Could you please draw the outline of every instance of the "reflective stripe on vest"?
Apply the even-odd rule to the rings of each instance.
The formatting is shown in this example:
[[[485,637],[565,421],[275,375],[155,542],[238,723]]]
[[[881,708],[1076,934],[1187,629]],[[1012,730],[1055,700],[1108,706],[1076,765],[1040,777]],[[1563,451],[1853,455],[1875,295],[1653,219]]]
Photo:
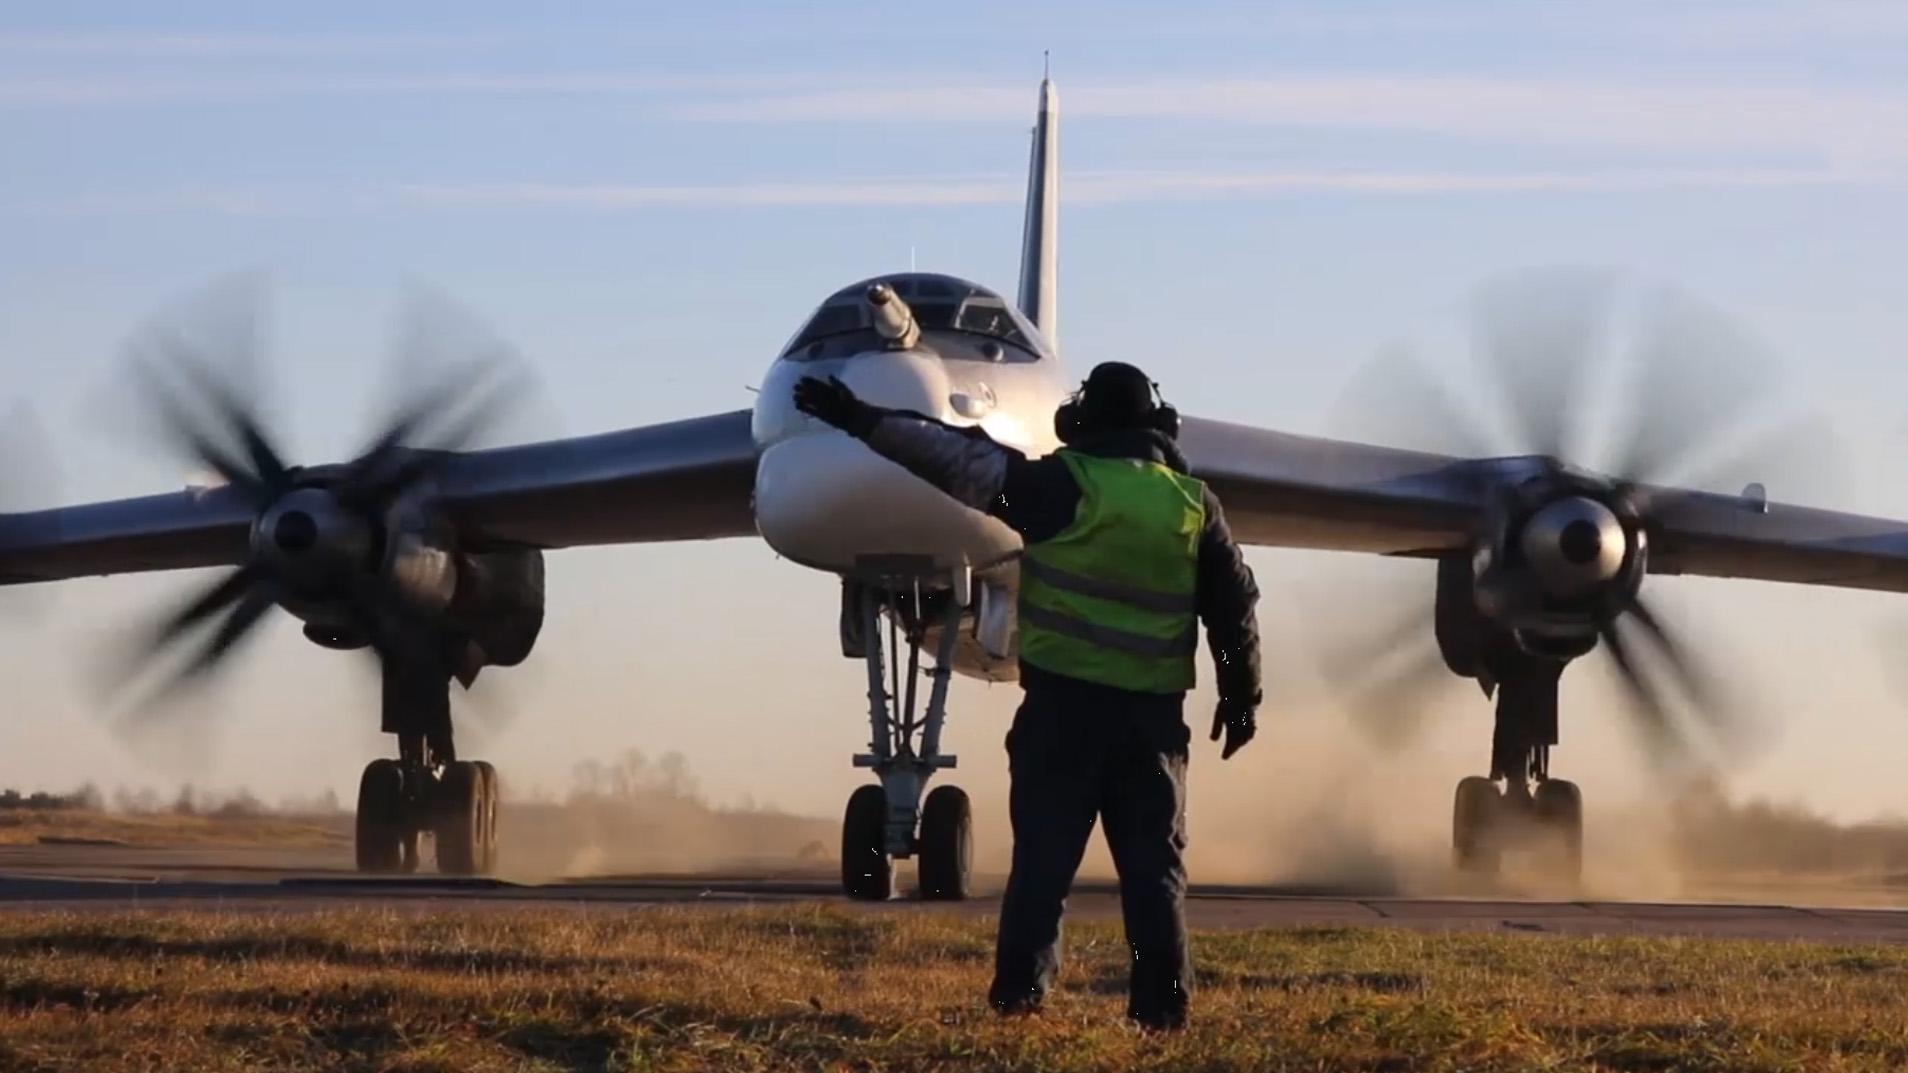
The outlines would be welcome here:
[[[1053,538],[1027,546],[1022,562],[1020,598],[1021,658],[1030,665],[1059,674],[1138,692],[1168,693],[1184,691],[1193,685],[1196,630],[1194,613],[1198,543],[1205,524],[1204,485],[1157,463],[1141,460],[1101,458],[1063,449],[1060,454],[1082,492],[1072,524]]]
[[[1046,585],[1090,596],[1132,605],[1146,610],[1170,613],[1192,613],[1195,608],[1194,595],[1158,592],[1073,573],[1033,558],[1026,558],[1022,564],[1023,576],[1029,576]]]
[[[1029,606],[1021,610],[1021,621],[1048,630],[1104,647],[1144,657],[1159,658],[1193,654],[1196,650],[1196,629],[1190,625],[1180,634],[1170,638],[1156,638],[1084,621],[1038,607]]]

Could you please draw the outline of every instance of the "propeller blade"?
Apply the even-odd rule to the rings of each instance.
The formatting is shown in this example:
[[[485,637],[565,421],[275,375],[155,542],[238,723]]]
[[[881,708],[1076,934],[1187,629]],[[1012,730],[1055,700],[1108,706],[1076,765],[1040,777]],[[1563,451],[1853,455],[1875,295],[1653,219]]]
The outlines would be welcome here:
[[[492,436],[512,410],[521,411],[533,393],[514,349],[499,339],[473,312],[441,295],[424,288],[412,288],[403,304],[392,362],[396,382],[423,385],[404,396],[354,462],[353,493],[368,502],[383,502],[423,479],[452,453]]]
[[[1402,655],[1395,656],[1364,682],[1351,687],[1349,709],[1354,723],[1378,745],[1389,750],[1401,749],[1416,739],[1425,726],[1424,715],[1455,680],[1446,666],[1434,640],[1421,640]]]
[[[506,375],[495,365],[476,365],[448,374],[443,382],[406,407],[353,464],[353,496],[367,502],[380,502],[423,479],[451,453],[464,448],[501,420],[517,394],[511,389],[522,381]],[[431,433],[426,444],[414,442],[424,432]]]
[[[1588,269],[1555,269],[1518,276],[1486,288],[1473,306],[1472,342],[1481,366],[1497,380],[1521,449],[1556,458],[1567,458],[1575,446],[1576,419],[1585,375],[1603,351],[1614,282],[1608,272]]]
[[[247,596],[260,582],[258,570],[248,563],[235,569],[154,626],[147,647],[149,652],[156,652],[179,637]]]
[[[1361,368],[1341,393],[1330,423],[1336,432],[1346,438],[1467,457],[1485,457],[1504,453],[1501,446],[1469,411],[1460,406],[1445,385],[1409,350],[1398,345],[1385,349]]]
[[[143,729],[150,729],[164,717],[178,717],[178,706],[167,704],[194,683],[203,681],[257,625],[276,603],[265,585],[250,582],[241,589],[235,583],[243,571],[236,571],[171,618],[176,621],[207,621],[224,608],[226,612],[209,639],[196,651],[137,702],[126,706],[114,729],[119,733],[136,735]]]
[[[262,287],[257,276],[243,275],[219,281],[136,335],[130,345],[135,375],[159,417],[160,431],[185,449],[188,455],[259,501],[274,495],[289,483],[288,467],[266,433],[257,406],[256,376],[261,349]]]
[[[1717,438],[1772,392],[1772,360],[1766,350],[1727,316],[1688,297],[1665,291],[1650,298],[1632,348],[1635,379],[1627,410],[1634,416],[1612,472],[1631,481],[1659,483],[1676,477],[1715,447]]]
[[[1715,680],[1702,665],[1691,657],[1688,647],[1680,642],[1640,596],[1631,605],[1627,614],[1654,643],[1664,662],[1672,671],[1693,715],[1702,721],[1720,741],[1733,737],[1740,728],[1734,725],[1729,708],[1720,702],[1715,692]]]
[[[1320,673],[1332,684],[1354,724],[1376,744],[1391,749],[1407,746],[1424,724],[1419,717],[1438,693],[1454,680],[1435,641],[1432,609],[1412,600],[1383,627],[1342,643],[1319,658]]]
[[[212,439],[182,403],[175,392],[152,367],[144,363],[134,363],[134,375],[144,389],[159,419],[162,432],[172,437],[190,459],[211,469],[229,485],[240,491],[253,505],[261,505],[269,499],[269,491],[246,463]]]
[[[1678,482],[1688,487],[1726,494],[1739,494],[1749,483],[1761,483],[1773,496],[1784,497],[1784,489],[1806,488],[1808,503],[1839,503],[1849,499],[1848,479],[1854,468],[1833,421],[1821,416],[1807,416],[1738,441],[1724,453],[1715,453],[1680,476]]]
[[[221,662],[237,643],[246,637],[276,604],[272,596],[260,587],[252,587],[242,595],[220,623],[208,643],[181,668],[174,679],[175,685],[182,685],[209,672]]]
[[[1680,748],[1680,739],[1675,731],[1669,711],[1628,648],[1617,622],[1613,620],[1599,627],[1599,635],[1604,647],[1617,665],[1619,676],[1635,703],[1632,711],[1646,740],[1655,747]]]
[[[281,491],[288,483],[288,467],[264,433],[255,407],[242,400],[232,388],[200,363],[182,356],[177,363],[181,374],[196,387],[212,409],[213,415],[220,421],[240,446],[256,481],[268,490]]]

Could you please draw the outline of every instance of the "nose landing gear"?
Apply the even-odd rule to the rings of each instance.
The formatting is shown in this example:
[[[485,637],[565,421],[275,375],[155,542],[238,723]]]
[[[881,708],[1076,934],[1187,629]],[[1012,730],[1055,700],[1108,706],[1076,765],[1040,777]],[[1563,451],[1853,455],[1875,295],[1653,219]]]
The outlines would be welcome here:
[[[953,786],[939,786],[922,798],[927,783],[936,771],[956,767],[956,758],[939,751],[949,682],[966,594],[963,574],[940,608],[933,667],[923,672],[919,657],[929,634],[918,587],[909,595],[897,586],[863,589],[858,595],[858,626],[868,673],[871,734],[871,752],[854,757],[854,766],[872,769],[880,783],[859,787],[850,798],[843,820],[842,880],[845,893],[855,900],[886,900],[893,892],[893,860],[917,857],[919,895],[928,900],[963,900],[971,890],[972,822],[967,794]],[[917,716],[917,685],[923,674],[931,681],[924,709]],[[899,647],[905,641],[908,653],[905,683],[899,668]],[[888,627],[885,645],[881,627],[885,611]],[[897,661],[889,667],[883,649]]]

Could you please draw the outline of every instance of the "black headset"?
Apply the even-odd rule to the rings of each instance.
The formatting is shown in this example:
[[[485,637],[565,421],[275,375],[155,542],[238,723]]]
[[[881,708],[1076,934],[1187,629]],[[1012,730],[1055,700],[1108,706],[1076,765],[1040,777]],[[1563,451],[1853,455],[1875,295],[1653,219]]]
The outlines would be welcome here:
[[[1069,396],[1056,411],[1054,417],[1054,430],[1061,444],[1074,444],[1104,430],[1099,422],[1082,402],[1087,386],[1084,382]],[[1180,430],[1180,416],[1176,408],[1164,400],[1156,382],[1150,382],[1153,404],[1145,416],[1137,423],[1136,427],[1158,432],[1176,441]]]

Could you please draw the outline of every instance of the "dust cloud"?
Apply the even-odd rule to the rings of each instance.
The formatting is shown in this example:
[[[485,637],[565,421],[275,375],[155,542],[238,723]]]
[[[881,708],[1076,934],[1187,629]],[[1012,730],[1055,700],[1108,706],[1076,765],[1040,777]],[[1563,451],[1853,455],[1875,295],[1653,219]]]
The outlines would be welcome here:
[[[556,879],[663,873],[731,873],[745,875],[816,873],[834,876],[839,834],[833,820],[792,815],[770,807],[709,805],[682,755],[670,752],[652,763],[640,750],[628,750],[610,764],[591,761],[577,765],[568,794],[560,800],[548,797],[513,798],[506,781],[499,830],[501,878],[526,882]]]
[[[1205,742],[1199,703],[1187,707],[1195,731],[1189,790],[1189,868],[1193,882],[1363,896],[1460,896],[1653,901],[1706,900],[1852,905],[1908,905],[1908,819],[1841,824],[1800,804],[1745,799],[1733,794],[1723,774],[1673,775],[1654,769],[1637,743],[1618,732],[1577,732],[1558,757],[1559,775],[1580,782],[1586,798],[1584,873],[1580,883],[1561,882],[1534,853],[1509,853],[1501,874],[1489,881],[1457,874],[1450,861],[1452,794],[1459,777],[1482,773],[1488,759],[1490,705],[1472,695],[1456,717],[1432,707],[1426,714],[1427,730],[1419,739],[1399,748],[1378,748],[1336,706],[1268,713],[1259,738],[1233,761],[1219,762],[1216,747]],[[1011,841],[1005,814],[1005,780],[967,778],[975,798],[977,870],[1004,875]],[[1102,837],[1097,834],[1080,871],[1084,878],[1107,879],[1115,874]]]

